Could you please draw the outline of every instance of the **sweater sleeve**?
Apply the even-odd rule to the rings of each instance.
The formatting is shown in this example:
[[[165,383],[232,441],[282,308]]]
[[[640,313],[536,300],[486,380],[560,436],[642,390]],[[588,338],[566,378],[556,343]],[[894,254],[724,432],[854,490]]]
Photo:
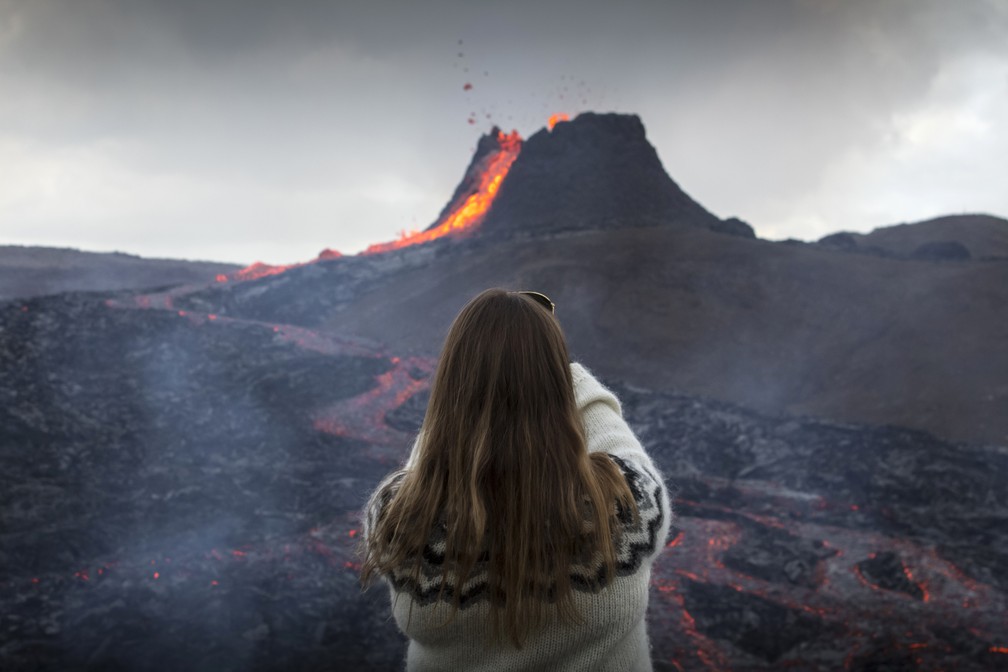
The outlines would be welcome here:
[[[643,520],[642,536],[638,551],[652,561],[663,548],[671,524],[672,514],[668,492],[662,476],[623,417],[621,405],[615,395],[601,384],[585,367],[578,363],[571,363],[571,369],[576,403],[583,422],[588,453],[605,452],[612,456],[626,478]]]
[[[623,459],[653,467],[650,458],[622,416],[622,408],[616,396],[599,382],[585,367],[578,363],[572,363],[571,367],[576,403],[584,425],[588,452],[605,452]]]

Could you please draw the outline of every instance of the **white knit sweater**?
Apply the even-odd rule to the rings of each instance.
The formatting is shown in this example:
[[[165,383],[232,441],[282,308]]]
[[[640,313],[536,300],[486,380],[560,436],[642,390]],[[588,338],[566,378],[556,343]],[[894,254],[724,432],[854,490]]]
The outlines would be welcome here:
[[[667,491],[659,472],[623,418],[618,400],[581,365],[571,364],[576,401],[585,426],[588,452],[607,451],[626,476],[640,513],[637,524],[626,523],[618,550],[616,579],[601,587],[584,578],[597,575],[599,567],[573,567],[574,603],[585,621],[577,626],[557,622],[530,635],[520,650],[507,643],[493,643],[482,579],[477,568],[464,586],[450,586],[451,591],[462,590],[462,607],[447,625],[443,624],[452,609],[450,598],[438,600],[441,583],[439,556],[443,558],[443,541],[433,536],[426,552],[420,585],[407,576],[393,573],[385,578],[390,587],[392,611],[399,627],[410,639],[406,664],[408,671],[447,670],[496,671],[507,670],[590,671],[643,671],[652,669],[645,619],[652,563],[664,546],[670,525],[671,513]],[[379,496],[381,487],[369,504],[364,533],[372,526],[389,495]]]

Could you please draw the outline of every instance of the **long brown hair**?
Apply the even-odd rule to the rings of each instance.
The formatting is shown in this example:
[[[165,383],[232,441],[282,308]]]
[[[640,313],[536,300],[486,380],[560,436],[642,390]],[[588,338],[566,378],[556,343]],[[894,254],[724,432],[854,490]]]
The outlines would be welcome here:
[[[581,557],[602,558],[605,584],[615,576],[615,539],[619,532],[616,509],[637,512],[628,484],[614,462],[604,453],[588,454],[574,395],[568,351],[560,325],[550,311],[523,294],[493,288],[478,295],[463,308],[449,330],[431,388],[431,394],[414,455],[406,469],[384,483],[398,483],[364,542],[361,582],[367,587],[375,576],[411,566],[413,579],[419,582],[422,553],[435,523],[444,524],[446,553],[440,585],[463,585],[479,559],[485,565],[493,631],[499,639],[505,633],[519,648],[529,634],[555,616],[566,622],[580,622],[572,593],[571,566]],[[461,590],[454,590],[452,619],[460,606]]]

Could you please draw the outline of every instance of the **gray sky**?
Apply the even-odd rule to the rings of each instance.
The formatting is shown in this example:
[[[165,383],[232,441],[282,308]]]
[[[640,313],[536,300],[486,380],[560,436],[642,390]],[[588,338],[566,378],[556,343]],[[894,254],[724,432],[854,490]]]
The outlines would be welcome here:
[[[639,113],[667,171],[688,193],[719,217],[738,216],[750,222],[761,237],[815,239],[836,230],[858,230],[957,212],[1008,213],[1008,0],[712,0],[648,2],[356,2],[224,0],[0,0],[0,244],[34,244],[219,261],[286,263],[309,259],[327,246],[348,253],[430,224],[453,192],[479,136],[494,124],[531,136],[554,112],[613,111]]]

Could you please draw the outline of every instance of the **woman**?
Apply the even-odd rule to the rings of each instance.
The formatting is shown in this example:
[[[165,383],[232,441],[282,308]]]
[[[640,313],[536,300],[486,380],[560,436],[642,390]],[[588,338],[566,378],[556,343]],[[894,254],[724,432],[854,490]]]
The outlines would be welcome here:
[[[645,621],[651,565],[665,543],[671,514],[664,481],[621,415],[619,401],[582,366],[569,363],[565,340],[549,299],[539,293],[491,290],[479,294],[462,309],[449,330],[434,379],[425,418],[406,466],[381,483],[369,501],[364,529],[362,581],[366,587],[379,574],[390,584],[394,619],[410,640],[406,662],[408,670],[651,670]]]

